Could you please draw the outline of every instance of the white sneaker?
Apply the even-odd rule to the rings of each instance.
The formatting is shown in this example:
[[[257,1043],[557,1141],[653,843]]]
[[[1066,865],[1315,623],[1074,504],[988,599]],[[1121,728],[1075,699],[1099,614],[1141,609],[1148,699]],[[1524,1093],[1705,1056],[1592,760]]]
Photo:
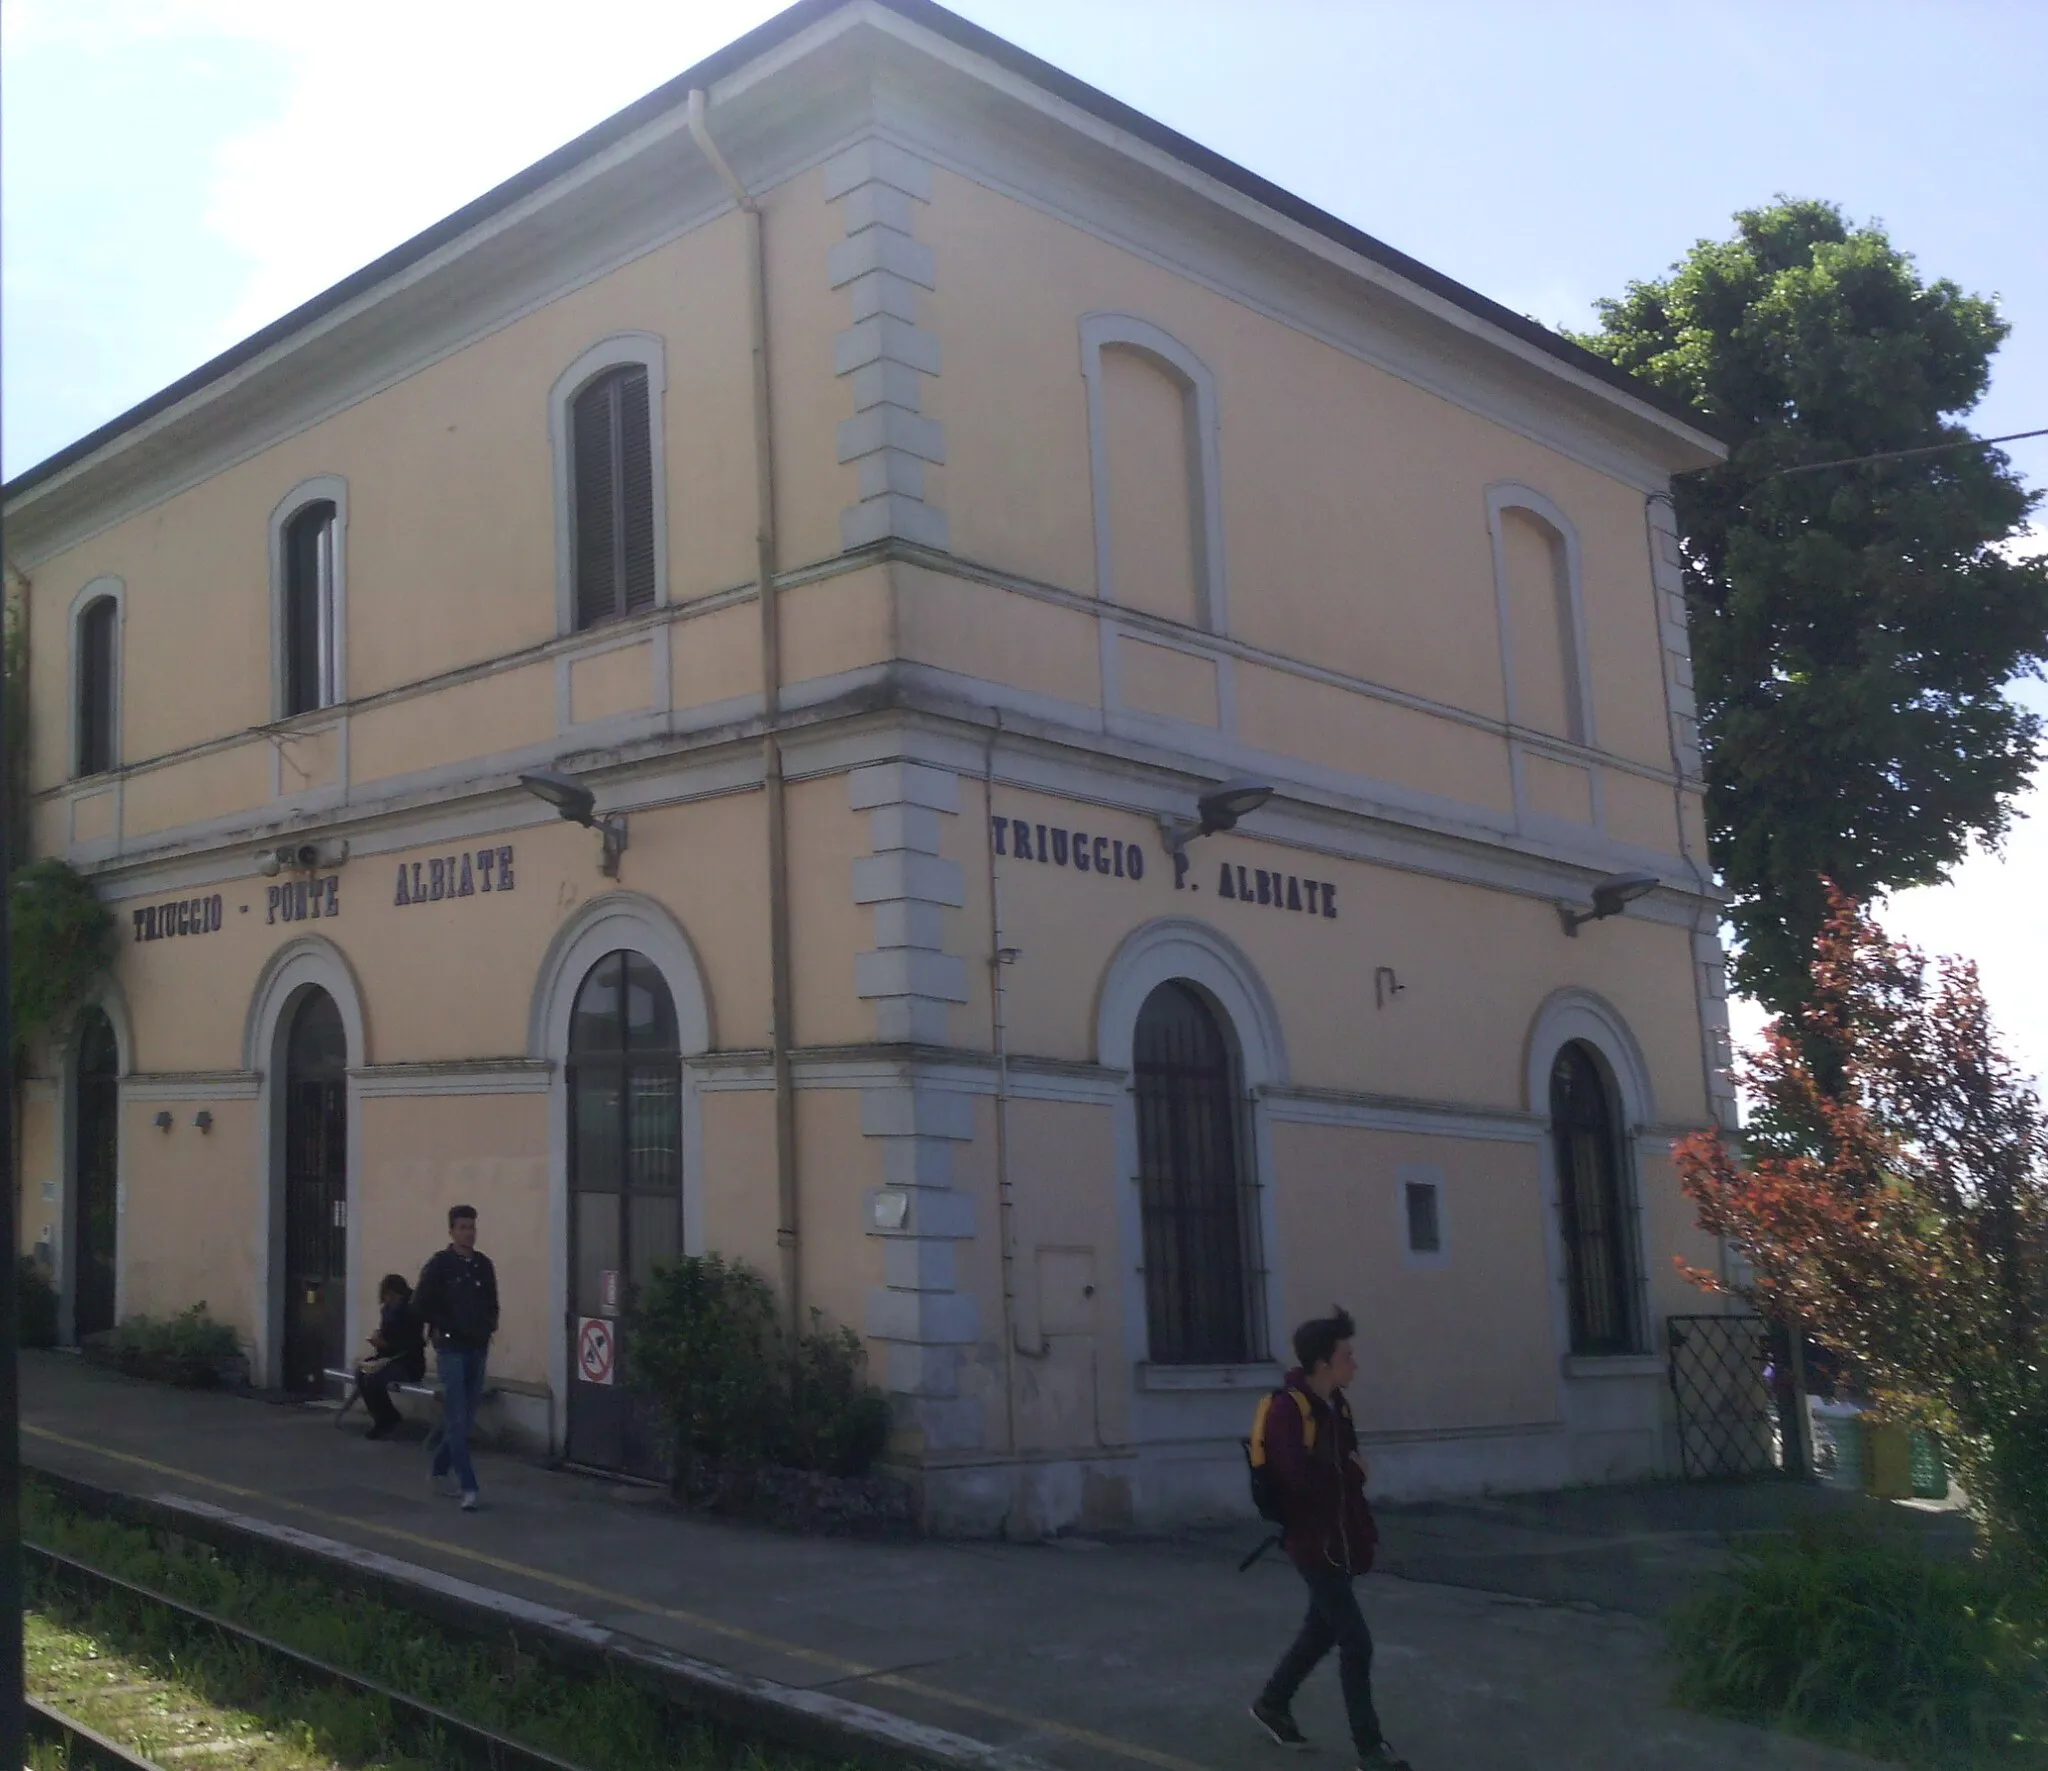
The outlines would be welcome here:
[[[460,1503],[460,1510],[471,1512],[477,1511],[480,1503],[479,1493],[475,1490],[462,1491]]]
[[[457,1480],[452,1473],[444,1473],[438,1474],[430,1474],[430,1484],[435,1493],[444,1497],[453,1498],[461,1492]]]

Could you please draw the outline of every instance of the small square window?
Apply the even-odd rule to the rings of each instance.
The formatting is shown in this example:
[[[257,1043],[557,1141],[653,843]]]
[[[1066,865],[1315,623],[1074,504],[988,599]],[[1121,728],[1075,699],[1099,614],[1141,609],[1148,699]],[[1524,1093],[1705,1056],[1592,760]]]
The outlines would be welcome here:
[[[1405,1185],[1406,1216],[1409,1252],[1419,1254],[1436,1254],[1442,1251],[1437,1185],[1432,1182],[1408,1181]]]

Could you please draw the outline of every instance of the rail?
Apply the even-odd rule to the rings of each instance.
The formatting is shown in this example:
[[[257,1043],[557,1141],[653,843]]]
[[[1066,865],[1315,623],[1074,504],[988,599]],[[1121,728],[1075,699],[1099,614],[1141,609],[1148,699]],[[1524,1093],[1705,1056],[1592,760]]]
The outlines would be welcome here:
[[[472,1763],[500,1771],[586,1771],[584,1767],[465,1719],[435,1705],[301,1651],[212,1613],[24,1539],[21,1546],[26,1564],[60,1582],[116,1594],[168,1611],[195,1625],[217,1633],[303,1675],[387,1703],[393,1715],[417,1729],[438,1731]],[[94,1736],[85,1743],[94,1753],[124,1755],[109,1762],[156,1771],[148,1762]],[[52,1724],[91,1736],[91,1731],[51,1710]]]

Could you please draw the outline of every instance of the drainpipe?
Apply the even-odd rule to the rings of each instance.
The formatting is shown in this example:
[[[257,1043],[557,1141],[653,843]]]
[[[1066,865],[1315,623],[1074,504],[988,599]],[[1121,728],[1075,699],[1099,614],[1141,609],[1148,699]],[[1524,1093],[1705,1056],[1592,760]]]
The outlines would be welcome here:
[[[1705,998],[1696,946],[1706,903],[1711,902],[1712,877],[1692,852],[1685,815],[1682,759],[1677,739],[1675,720],[1667,685],[1667,738],[1672,767],[1674,812],[1680,854],[1694,878],[1698,903],[1691,926],[1687,959],[1692,978],[1699,1029],[1704,1099],[1710,1115],[1713,1110],[1714,1065],[1708,1039]],[[1657,594],[1656,532],[1650,521],[1650,506],[1660,499],[1671,508],[1676,533],[1676,502],[1667,490],[1645,496],[1645,527],[1653,596]],[[1717,1236],[1719,1278],[1725,1289],[1731,1273],[1727,1237]],[[1661,626],[1662,610],[1656,611]]]
[[[790,1040],[793,1021],[785,785],[782,754],[775,730],[780,716],[781,666],[776,582],[777,546],[763,215],[710,135],[705,91],[696,88],[687,95],[688,130],[739,208],[747,232],[757,524],[757,549],[764,727],[762,757],[766,805],[771,981],[771,1054],[775,1107],[775,1146],[782,1289],[790,1332],[802,1333],[803,1307],[795,1105]]]
[[[1006,1447],[1016,1450],[1015,1401],[1015,1360],[1019,1357],[1036,1360],[1047,1358],[1051,1350],[1041,1331],[1037,1347],[1023,1345],[1018,1327],[1017,1245],[1014,1190],[1009,1159],[1008,1114],[1010,1097],[1008,1068],[1006,970],[1020,955],[1004,944],[1000,881],[992,837],[987,843],[991,987],[990,1002],[992,1043],[996,1060],[995,1147],[1004,1352]],[[999,709],[984,751],[984,812],[993,819],[993,756],[1003,728]]]

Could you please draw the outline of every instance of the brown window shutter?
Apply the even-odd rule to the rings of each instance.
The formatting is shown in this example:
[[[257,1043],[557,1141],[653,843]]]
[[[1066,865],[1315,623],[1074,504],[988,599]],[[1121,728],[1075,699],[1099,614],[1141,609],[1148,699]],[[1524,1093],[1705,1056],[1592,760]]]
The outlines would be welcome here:
[[[645,369],[634,368],[621,376],[618,384],[619,416],[622,603],[625,611],[636,612],[654,607],[655,599],[655,542],[653,516],[653,475],[648,380]]]
[[[573,547],[576,624],[580,629],[611,618],[619,612],[615,558],[616,550],[613,379],[608,377],[585,389],[574,401],[572,425],[573,475]]]
[[[114,767],[114,690],[117,605],[111,596],[95,600],[79,618],[78,773],[83,776],[106,772]]]
[[[643,366],[629,366],[606,373],[576,397],[573,412],[575,604],[578,628],[653,607],[655,600],[655,557],[652,443],[648,376]]]
[[[292,715],[312,710],[326,704],[321,665],[321,628],[329,613],[323,607],[321,557],[322,544],[335,518],[335,505],[325,501],[306,507],[293,518],[285,535],[285,714]]]

